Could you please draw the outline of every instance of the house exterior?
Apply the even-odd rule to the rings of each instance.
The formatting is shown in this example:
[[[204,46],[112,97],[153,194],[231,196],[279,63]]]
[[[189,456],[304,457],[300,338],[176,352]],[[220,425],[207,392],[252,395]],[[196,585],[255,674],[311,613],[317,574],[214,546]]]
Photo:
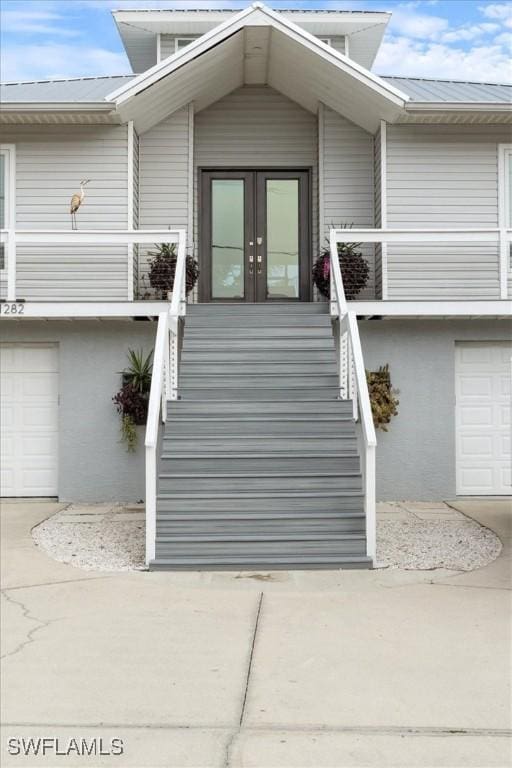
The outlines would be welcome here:
[[[159,567],[305,566],[365,565],[374,559],[374,498],[435,500],[462,495],[511,494],[510,416],[512,272],[512,86],[376,76],[370,71],[390,17],[386,12],[274,11],[256,2],[243,11],[116,11],[113,15],[134,71],[133,75],[1,85],[0,208],[1,248],[2,496],[57,496],[63,501],[146,500],[148,561]],[[112,402],[129,349],[156,350],[147,432],[139,426],[139,448],[131,454],[119,440],[119,419]],[[388,364],[400,403],[387,432],[378,432],[376,452],[364,372]],[[173,300],[155,294],[148,282],[148,253],[160,242],[175,243],[178,262]],[[343,242],[357,242],[370,268],[365,288],[348,301],[334,256]],[[330,247],[330,297],[327,301],[313,285],[312,266],[319,252]],[[186,253],[199,261],[199,281],[186,299],[183,287]],[[68,200],[84,179],[91,179],[72,231]],[[263,556],[254,542],[266,542]]]

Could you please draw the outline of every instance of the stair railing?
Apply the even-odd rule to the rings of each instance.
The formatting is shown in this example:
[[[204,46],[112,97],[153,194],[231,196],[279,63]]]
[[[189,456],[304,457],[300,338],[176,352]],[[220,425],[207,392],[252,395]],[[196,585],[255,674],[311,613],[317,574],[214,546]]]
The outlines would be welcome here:
[[[171,335],[171,339],[169,352],[170,358],[170,377],[168,394],[169,400],[178,400],[178,394],[179,357],[180,327],[181,318],[186,315],[186,237],[184,231],[180,231],[176,267],[173,288],[171,303],[169,313],[169,320]]]
[[[156,529],[157,465],[157,451],[161,432],[160,425],[166,421],[168,400],[178,400],[179,336],[181,318],[186,314],[186,232],[180,229],[179,234],[177,259],[172,297],[169,310],[159,314],[153,358],[152,375],[145,438],[145,475],[146,497],[145,502],[146,524],[146,564],[155,559]]]
[[[367,554],[375,563],[376,553],[376,465],[375,456],[377,444],[360,338],[356,315],[348,309],[338,255],[338,242],[344,242],[346,231],[330,229],[330,314],[335,319],[336,335],[337,365],[339,380],[339,397],[343,400],[352,399],[354,419],[360,424],[361,453],[365,504]]]

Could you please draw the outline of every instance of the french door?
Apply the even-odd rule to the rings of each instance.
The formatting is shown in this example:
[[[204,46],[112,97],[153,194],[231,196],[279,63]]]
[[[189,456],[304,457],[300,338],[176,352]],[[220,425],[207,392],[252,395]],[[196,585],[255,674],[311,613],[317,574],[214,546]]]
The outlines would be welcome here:
[[[310,199],[308,171],[202,171],[200,173],[201,196],[200,213],[201,253],[200,300],[205,301],[261,302],[266,301],[310,300]]]

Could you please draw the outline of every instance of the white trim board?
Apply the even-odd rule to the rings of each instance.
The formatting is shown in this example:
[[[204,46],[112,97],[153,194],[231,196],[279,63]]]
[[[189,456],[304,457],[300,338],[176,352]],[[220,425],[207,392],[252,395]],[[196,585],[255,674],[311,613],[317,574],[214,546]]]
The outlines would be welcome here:
[[[512,318],[512,300],[499,300],[449,301],[423,301],[419,300],[409,301],[384,301],[380,300],[370,301],[356,301],[348,301],[348,309],[358,315],[370,316],[375,315],[385,317],[445,318],[452,317],[494,317]]]
[[[4,269],[0,270],[0,280],[7,280],[7,300],[14,301],[16,294],[16,241],[14,235],[16,227],[16,144],[0,143],[0,152],[5,158],[4,220],[3,229],[8,231],[4,244]]]
[[[348,301],[348,309],[356,315],[367,316],[431,318],[470,317],[493,317],[512,318],[512,300],[438,301],[374,301]],[[85,302],[36,302],[28,301],[23,303],[24,309],[23,315],[1,315],[2,304],[10,302],[0,302],[0,317],[2,321],[22,321],[26,317],[53,318],[79,318],[83,317],[94,318],[149,316],[154,317],[169,308],[169,301]]]
[[[24,318],[39,318],[43,319],[60,318],[120,318],[143,317],[156,317],[160,313],[166,311],[170,306],[169,301],[155,301],[83,302],[36,302],[28,301],[22,303],[24,313],[13,315],[2,315],[2,305],[15,302],[0,302],[0,322],[23,322]]]

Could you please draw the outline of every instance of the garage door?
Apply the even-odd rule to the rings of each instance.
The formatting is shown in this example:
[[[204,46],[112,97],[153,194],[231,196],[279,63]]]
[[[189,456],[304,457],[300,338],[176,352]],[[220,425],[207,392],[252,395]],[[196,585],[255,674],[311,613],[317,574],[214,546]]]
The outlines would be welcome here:
[[[0,344],[1,436],[1,496],[57,496],[58,440],[58,350],[56,345],[44,344]]]
[[[507,343],[476,342],[458,344],[456,348],[456,439],[457,461],[457,493],[463,495],[507,495],[512,493],[511,482],[511,397],[512,345]]]

